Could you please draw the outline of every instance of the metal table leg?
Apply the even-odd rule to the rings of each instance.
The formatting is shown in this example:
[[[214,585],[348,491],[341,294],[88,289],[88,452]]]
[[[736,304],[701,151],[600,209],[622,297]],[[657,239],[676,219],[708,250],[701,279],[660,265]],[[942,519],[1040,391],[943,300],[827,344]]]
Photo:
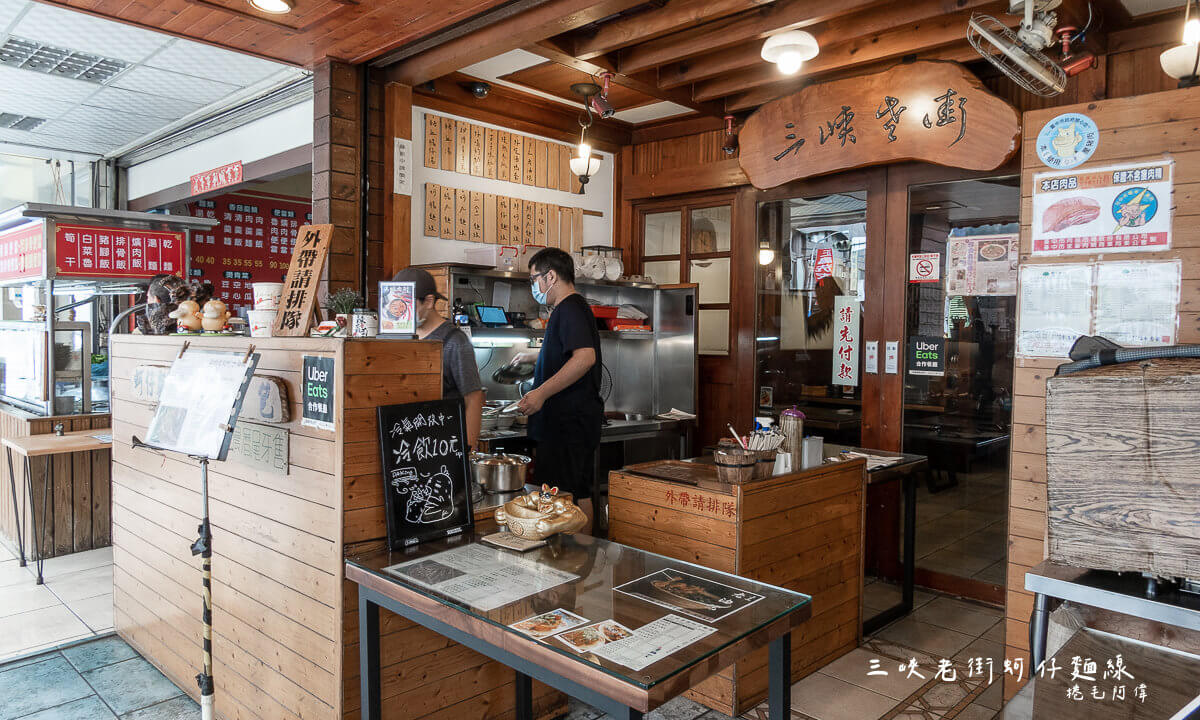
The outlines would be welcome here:
[[[1041,593],[1035,593],[1034,600],[1034,607],[1030,622],[1030,643],[1032,666],[1030,670],[1030,675],[1038,671],[1045,659],[1046,651],[1049,613],[1048,609],[1049,601],[1048,597]]]
[[[21,523],[20,505],[13,468],[12,448],[5,447],[8,465],[8,473],[13,503],[14,520],[18,545],[19,555],[19,567],[26,567],[26,559],[24,545],[23,543],[24,539]]]
[[[515,671],[515,716],[516,720],[533,720],[532,695],[532,678],[528,675],[519,671]]]
[[[917,483],[914,473],[908,473],[902,480],[905,505],[904,530],[904,560],[902,594],[902,614],[906,615],[911,612],[914,604],[916,511],[916,497]]]
[[[379,606],[367,598],[360,587],[359,596],[359,643],[360,665],[361,720],[381,720],[380,645]]]
[[[791,716],[790,696],[791,692],[791,631],[770,642],[769,648],[769,681],[768,698],[769,716],[770,720],[790,720]]]

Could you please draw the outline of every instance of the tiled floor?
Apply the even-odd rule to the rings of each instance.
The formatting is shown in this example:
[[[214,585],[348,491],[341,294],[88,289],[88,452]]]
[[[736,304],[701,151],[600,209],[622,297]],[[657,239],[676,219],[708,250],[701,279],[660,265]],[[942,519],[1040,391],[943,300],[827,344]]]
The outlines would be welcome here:
[[[916,547],[918,567],[1001,585],[1005,583],[1005,565],[1007,498],[1007,471],[1005,467],[991,468],[980,465],[973,473],[957,473],[958,485],[931,494],[924,482],[918,485]]]
[[[178,720],[199,717],[199,706],[118,637],[111,635],[81,642],[56,650],[0,665],[0,720]]]
[[[36,571],[33,561],[23,569],[12,552],[0,544],[0,661],[109,632],[113,629],[113,611],[112,548],[103,548],[45,560],[43,573],[45,585],[35,585]]]

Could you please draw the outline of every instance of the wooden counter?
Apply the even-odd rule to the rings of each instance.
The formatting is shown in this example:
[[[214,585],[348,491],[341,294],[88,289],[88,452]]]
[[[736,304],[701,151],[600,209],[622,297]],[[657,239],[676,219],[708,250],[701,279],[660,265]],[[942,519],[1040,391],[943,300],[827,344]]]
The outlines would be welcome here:
[[[109,474],[110,453],[106,450],[55,455],[53,459],[35,458],[30,466],[33,492],[33,510],[41,521],[42,501],[48,461],[54,463],[55,482],[46,515],[46,527],[43,557],[53,557],[108,546],[111,541],[110,502],[111,482]],[[1,541],[16,555],[18,547],[17,536],[18,521],[22,532],[26,557],[32,559],[34,554],[29,494],[24,482],[23,458],[15,456],[12,471],[17,490],[16,505],[11,491],[7,454],[0,451],[0,529]],[[5,404],[0,404],[0,439],[52,434],[55,424],[62,423],[66,432],[89,430],[101,431],[110,426],[108,413],[55,416],[42,416]]]
[[[262,356],[255,374],[277,377],[287,386],[291,420],[281,426],[289,432],[287,475],[231,461],[210,464],[210,509],[213,537],[213,643],[216,711],[223,718],[278,720],[358,718],[357,589],[343,580],[343,556],[383,546],[386,537],[376,406],[441,397],[441,346],[435,342],[296,338],[192,338],[191,347],[244,351],[251,343]],[[118,336],[114,338],[112,366],[114,603],[117,632],[194,698],[201,654],[199,562],[190,554],[200,513],[199,470],[193,461],[130,446],[130,436],[144,434],[154,406],[136,399],[129,379],[140,364],[170,364],[183,340],[175,337]],[[502,666],[386,612],[382,616],[384,718],[464,717],[498,718],[511,716],[514,699],[513,676]],[[304,355],[329,357],[335,360],[335,431],[301,426],[300,374]],[[565,697],[538,685],[534,693],[539,718],[565,713]]]
[[[738,485],[718,482],[712,465],[675,461],[661,461],[636,465],[609,474],[610,540],[812,595],[812,619],[793,632],[792,649],[793,680],[797,680],[856,647],[860,637],[866,461],[858,459]],[[747,712],[767,697],[767,657],[764,649],[692,689],[687,696],[713,709],[735,717]]]

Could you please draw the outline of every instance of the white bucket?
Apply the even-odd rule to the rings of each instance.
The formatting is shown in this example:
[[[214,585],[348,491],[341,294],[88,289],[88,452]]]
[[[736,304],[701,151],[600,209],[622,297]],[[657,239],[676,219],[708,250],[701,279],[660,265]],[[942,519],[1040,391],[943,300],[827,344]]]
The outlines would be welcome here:
[[[257,309],[247,311],[251,337],[272,337],[272,330],[277,314],[277,310],[272,309],[268,310]]]
[[[255,310],[274,310],[278,309],[283,287],[283,283],[275,282],[254,282],[252,284]]]

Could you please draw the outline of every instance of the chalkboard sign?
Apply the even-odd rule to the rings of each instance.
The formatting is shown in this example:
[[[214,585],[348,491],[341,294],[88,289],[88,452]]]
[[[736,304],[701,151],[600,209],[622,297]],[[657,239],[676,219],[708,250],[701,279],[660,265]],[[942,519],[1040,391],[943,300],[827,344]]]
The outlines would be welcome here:
[[[473,524],[469,493],[470,472],[466,441],[463,405],[462,400],[440,400],[378,407],[378,418],[389,546],[396,550],[423,541],[471,531]]]

